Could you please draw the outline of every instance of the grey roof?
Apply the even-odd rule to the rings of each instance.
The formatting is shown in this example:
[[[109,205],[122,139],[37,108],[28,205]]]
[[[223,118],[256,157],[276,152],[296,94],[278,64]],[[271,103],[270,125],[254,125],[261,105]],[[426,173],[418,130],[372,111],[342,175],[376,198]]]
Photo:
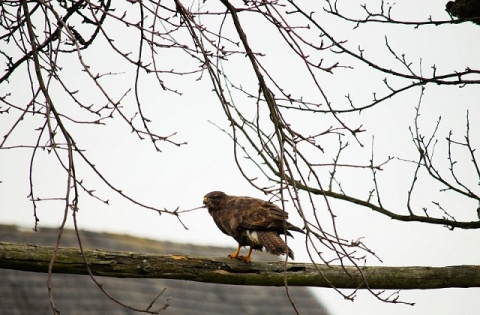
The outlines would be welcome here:
[[[128,279],[96,277],[110,295],[118,299],[124,304],[145,309],[159,293],[166,289],[156,302],[153,310],[158,309],[168,302],[169,306],[163,313],[172,314],[293,314],[294,312],[283,287],[257,287],[211,284],[179,280],[147,279]],[[103,294],[87,275],[73,275],[53,274],[53,295],[55,303],[61,314],[138,314],[111,301]],[[47,296],[47,274],[0,269],[0,314],[52,314]],[[82,243],[85,248],[132,251],[165,254],[179,254],[223,257],[234,248],[223,248],[164,242],[122,235],[81,231]],[[0,241],[53,246],[56,238],[56,229],[43,228],[38,232],[14,226],[0,225]],[[297,287],[289,287],[289,292],[301,314],[327,314],[326,310],[307,288]],[[65,230],[61,243],[62,247],[78,246],[74,230]],[[255,260],[271,260],[273,256],[256,252]]]

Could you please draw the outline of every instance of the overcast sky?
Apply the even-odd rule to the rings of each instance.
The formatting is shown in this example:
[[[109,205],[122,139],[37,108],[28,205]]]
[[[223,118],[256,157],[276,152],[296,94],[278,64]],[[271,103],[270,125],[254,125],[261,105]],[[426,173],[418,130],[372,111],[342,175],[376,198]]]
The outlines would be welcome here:
[[[153,206],[168,209],[189,209],[200,206],[204,195],[213,190],[221,190],[229,194],[268,198],[250,186],[239,171],[233,158],[231,139],[216,126],[228,129],[228,123],[207,77],[197,81],[173,78],[169,82],[181,89],[183,96],[165,92],[148,79],[141,81],[142,100],[155,131],[165,135],[177,132],[173,140],[188,143],[179,147],[169,144],[160,144],[162,152],[156,152],[148,141],[140,141],[123,122],[117,120],[103,126],[69,124],[70,131],[79,145],[107,178],[125,193]],[[439,266],[480,264],[480,231],[449,230],[443,227],[424,224],[397,222],[366,209],[333,200],[332,205],[336,212],[338,233],[348,241],[361,238],[384,262],[368,258],[367,264],[389,266]],[[218,230],[205,209],[189,212],[180,217],[189,229],[185,229],[175,217],[139,207],[123,199],[99,181],[84,163],[77,162],[77,174],[100,197],[109,200],[109,206],[84,195],[79,203],[78,222],[81,229],[131,234],[154,239],[224,246],[234,249],[237,244]],[[446,72],[452,69],[480,69],[480,28],[470,23],[452,26],[394,27],[375,24],[352,30],[351,26],[338,26],[333,18],[328,30],[338,36],[348,38],[350,47],[361,45],[382,64],[395,66],[394,60],[385,53],[385,37],[387,33],[390,44],[418,64],[420,56],[426,73],[434,63]],[[374,148],[379,161],[389,156],[414,160],[416,152],[408,128],[412,125],[420,95],[419,88],[384,103],[380,108],[345,118],[348,122],[362,124],[368,131],[361,138],[365,145],[364,149],[352,142],[346,161],[359,157],[368,162],[374,134]],[[382,303],[367,292],[360,292],[354,302],[346,301],[332,289],[314,289],[333,314],[476,314],[480,289],[413,290],[400,292],[401,300],[416,303],[415,307]],[[467,110],[469,111],[473,145],[480,148],[480,116],[478,87],[449,87],[427,86],[421,105],[420,118],[424,134],[430,135],[440,115],[442,119],[437,136],[443,140],[451,129],[458,141],[464,136]],[[32,204],[28,201],[30,148],[0,150],[0,224],[15,224],[29,228],[34,226]],[[293,91],[313,99],[315,95],[308,95],[308,84],[297,78],[295,68],[270,34],[252,31],[249,35],[253,48],[267,52],[264,63]],[[357,96],[360,103],[378,89],[378,76],[366,67],[357,64],[355,69],[344,69],[325,77],[322,83],[335,99],[342,99],[347,92]],[[387,206],[399,211],[403,210],[407,190],[414,166],[395,158],[379,176]],[[61,197],[66,180],[53,156],[43,152],[35,160],[34,181],[37,197]],[[420,210],[424,205],[433,208],[431,200],[439,200],[462,221],[475,221],[477,202],[438,192],[439,187],[426,185],[416,191],[414,203]],[[443,4],[433,1],[425,1],[420,4],[412,1],[394,7],[404,20],[449,19]],[[60,225],[63,217],[63,203],[59,201],[40,202],[38,210],[39,228]],[[41,123],[41,116],[29,117],[24,120],[6,145],[35,144],[35,130]],[[344,189],[364,196],[363,186],[372,180],[364,173],[354,171],[348,174],[340,174]],[[97,55],[86,52],[84,57],[88,63],[104,69],[121,61],[108,55]],[[18,74],[9,85],[0,85],[1,96],[11,89],[21,103],[26,78]],[[238,56],[238,63],[224,65],[235,79],[253,76]],[[303,239],[299,234],[289,245],[294,249],[296,261],[307,262],[308,258]],[[132,84],[132,74],[126,70],[107,83],[121,91]],[[0,133],[4,136],[20,113],[0,115]],[[292,117],[292,122],[309,127],[327,123],[315,115],[308,119]],[[470,168],[460,169],[461,178],[468,182],[478,182]],[[446,147],[438,144],[439,165],[446,165]],[[286,204],[293,224],[302,225],[299,216]],[[91,93],[91,103],[105,101],[95,92]],[[468,155],[458,153],[459,161],[468,161]],[[326,147],[334,147],[336,142],[328,138]],[[333,150],[326,153],[325,161],[331,161]],[[76,75],[66,73],[65,78],[76,81]],[[90,83],[86,82],[76,87],[88,88]],[[73,226],[70,215],[67,226]],[[249,85],[248,79],[241,84]],[[247,25],[254,30],[256,25]]]

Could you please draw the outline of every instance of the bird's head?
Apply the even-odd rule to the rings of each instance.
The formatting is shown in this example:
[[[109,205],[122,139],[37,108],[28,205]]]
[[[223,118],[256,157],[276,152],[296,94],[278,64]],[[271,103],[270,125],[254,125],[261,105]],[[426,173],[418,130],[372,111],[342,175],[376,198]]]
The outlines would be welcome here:
[[[214,191],[205,195],[203,199],[203,203],[208,209],[210,211],[216,210],[220,208],[223,202],[227,196],[224,192],[218,191]]]

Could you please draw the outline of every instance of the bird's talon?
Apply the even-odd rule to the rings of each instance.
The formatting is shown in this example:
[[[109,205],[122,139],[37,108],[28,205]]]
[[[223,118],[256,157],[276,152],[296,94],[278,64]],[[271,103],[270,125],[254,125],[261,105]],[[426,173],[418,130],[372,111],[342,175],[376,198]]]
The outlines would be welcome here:
[[[246,256],[239,256],[235,259],[242,261],[247,262],[245,263],[250,263],[251,259],[250,257]]]
[[[251,258],[246,256],[240,255],[231,255],[231,254],[227,256],[230,259],[235,259],[240,261],[244,261],[245,262],[250,263],[251,259]]]

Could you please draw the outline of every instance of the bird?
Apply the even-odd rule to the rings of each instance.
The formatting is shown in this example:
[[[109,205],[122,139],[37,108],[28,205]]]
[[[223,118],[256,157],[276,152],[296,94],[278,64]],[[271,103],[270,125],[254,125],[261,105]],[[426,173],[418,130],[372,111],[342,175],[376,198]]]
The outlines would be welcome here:
[[[455,1],[449,1],[446,5],[446,11],[451,15],[461,19],[472,19],[471,22],[475,23],[480,25],[480,20],[477,18],[480,18],[480,1],[476,0],[457,0]]]
[[[253,250],[261,250],[265,248],[267,252],[277,256],[282,255],[288,255],[293,261],[294,257],[294,253],[279,235],[284,234],[293,237],[289,231],[299,232],[305,234],[303,230],[288,222],[288,214],[282,209],[271,202],[255,198],[244,196],[230,196],[221,191],[212,191],[204,196],[203,203],[212,217],[217,226],[223,233],[232,237],[237,241],[239,247],[231,254],[227,256],[231,259],[236,259],[250,263]],[[247,256],[239,256],[241,247],[250,246]]]

